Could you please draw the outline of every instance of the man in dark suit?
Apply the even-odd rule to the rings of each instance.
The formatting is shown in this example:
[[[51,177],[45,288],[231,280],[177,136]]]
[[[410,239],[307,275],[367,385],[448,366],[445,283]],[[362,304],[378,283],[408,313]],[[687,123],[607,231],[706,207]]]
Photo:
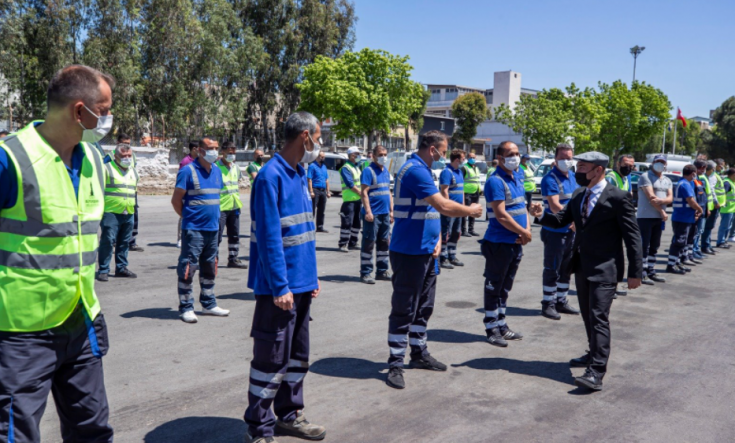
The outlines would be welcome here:
[[[585,326],[590,350],[588,354],[570,361],[571,367],[587,367],[585,374],[575,379],[576,386],[601,391],[610,351],[610,337],[609,312],[616,291],[617,277],[616,257],[623,241],[627,250],[628,266],[628,286],[631,290],[640,286],[642,275],[642,252],[641,235],[636,219],[636,211],[630,194],[608,184],[605,178],[605,166],[610,162],[606,155],[595,152],[589,152],[573,157],[578,161],[575,178],[580,187],[575,192],[565,208],[555,214],[544,212],[541,204],[532,204],[530,212],[539,224],[553,228],[561,228],[573,222],[577,232],[573,247],[571,265],[575,278],[578,300]]]

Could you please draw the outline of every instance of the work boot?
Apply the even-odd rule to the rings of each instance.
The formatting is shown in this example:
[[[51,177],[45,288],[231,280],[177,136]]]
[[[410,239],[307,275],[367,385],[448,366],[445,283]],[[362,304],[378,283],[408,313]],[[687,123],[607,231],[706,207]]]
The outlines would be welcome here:
[[[234,259],[236,260],[232,260],[228,261],[227,267],[230,268],[247,269],[248,265],[238,259]]]
[[[452,259],[448,261],[454,266],[457,267],[463,267],[464,265],[464,263],[460,261],[456,258]]]
[[[345,253],[349,252],[348,246],[347,245],[343,245],[338,247],[340,252],[345,252]]]
[[[326,435],[326,429],[322,426],[311,424],[305,417],[303,411],[299,411],[295,420],[288,422],[283,421],[280,419],[276,420],[275,430],[280,434],[292,436],[303,439],[315,441],[324,439]]]
[[[426,355],[419,358],[412,358],[409,364],[411,368],[416,369],[424,369],[438,371],[446,371],[448,366],[438,361],[430,355]]]
[[[654,283],[648,276],[644,276],[641,281],[642,284],[647,285],[654,285]]]
[[[522,340],[523,336],[521,333],[512,331],[510,328],[506,328],[508,329],[503,333],[503,338],[506,340]]]
[[[365,275],[361,275],[360,279],[362,283],[368,284],[372,285],[376,283],[374,278],[369,274],[363,274]]]
[[[131,271],[127,268],[123,268],[122,270],[118,271],[116,271],[115,276],[117,278],[137,278],[137,275]]]
[[[101,282],[108,282],[109,280],[109,274],[107,273],[101,273],[97,275],[97,280]]]
[[[488,343],[495,346],[502,347],[507,347],[508,345],[506,341],[501,334],[499,328],[493,328],[492,330],[486,331],[488,335],[487,339]]]
[[[557,311],[555,303],[548,301],[544,301],[542,304],[542,310],[541,315],[547,318],[554,320],[559,320],[562,318]]]
[[[450,262],[446,260],[442,260],[440,263],[440,267],[446,269],[454,269],[454,267]]]
[[[245,439],[245,443],[279,443],[275,439],[275,438],[271,436],[265,437],[254,437],[249,434],[249,432],[246,432]]]
[[[144,252],[144,248],[140,247],[140,246],[136,244],[129,247],[129,251],[140,252]]]
[[[692,259],[686,258],[688,259],[682,260],[681,264],[683,265],[690,266],[695,266],[698,264],[694,262],[693,263]]]
[[[649,275],[649,279],[655,282],[661,283],[665,283],[666,281],[667,280],[663,277],[657,275],[659,274],[654,273]]]
[[[355,245],[349,245],[348,251],[349,250],[360,250],[361,248],[359,246]]]
[[[386,271],[381,273],[376,274],[376,280],[391,281],[392,279],[392,274],[390,271]]]
[[[386,382],[388,386],[398,389],[405,389],[405,383],[403,375],[404,371],[401,367],[391,367],[388,373]]]
[[[461,233],[461,237],[468,237],[468,235],[467,231],[462,231]]]
[[[681,265],[683,264],[678,264],[677,267],[682,270],[688,273],[692,271],[692,269],[688,267]]]
[[[477,233],[473,230],[469,231],[468,230],[468,234],[471,236],[473,236],[476,237],[481,235]]]
[[[704,262],[700,259],[696,257],[692,258],[689,260],[696,265],[704,264],[702,263]]]
[[[565,302],[557,302],[556,305],[556,312],[559,313],[574,315],[579,315],[580,311],[574,308],[570,305],[568,301],[563,301]]]
[[[685,275],[686,273],[684,270],[679,268],[680,267],[672,266],[667,266],[666,271],[668,273],[680,275]]]

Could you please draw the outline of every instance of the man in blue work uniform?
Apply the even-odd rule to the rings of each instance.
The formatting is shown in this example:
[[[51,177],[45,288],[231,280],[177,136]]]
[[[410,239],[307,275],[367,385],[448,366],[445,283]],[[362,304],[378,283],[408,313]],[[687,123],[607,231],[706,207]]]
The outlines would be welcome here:
[[[361,198],[363,207],[361,213],[361,217],[363,225],[363,235],[361,248],[360,273],[362,282],[368,284],[374,284],[375,280],[372,276],[373,265],[372,260],[373,251],[377,246],[376,255],[377,268],[375,277],[379,280],[390,280],[389,260],[390,227],[393,222],[393,204],[390,189],[390,175],[386,167],[387,161],[387,149],[381,145],[377,145],[372,152],[373,161],[363,169],[361,180]]]
[[[454,149],[450,155],[450,162],[441,173],[439,179],[440,191],[443,197],[451,200],[464,205],[464,187],[463,174],[460,168],[464,160],[465,152],[459,149]],[[440,257],[440,267],[453,270],[455,266],[465,266],[462,262],[457,259],[456,254],[457,247],[461,231],[461,218],[453,217],[449,217],[442,215],[440,220],[441,224],[441,235],[442,247]]]
[[[485,313],[484,322],[488,343],[495,346],[507,347],[507,340],[522,340],[522,334],[512,331],[506,323],[506,304],[517,271],[523,255],[523,246],[530,242],[532,238],[529,216],[527,211],[524,184],[524,173],[519,171],[520,157],[518,146],[508,140],[498,146],[496,153],[499,165],[495,173],[487,179],[484,190],[489,220],[487,229],[481,248],[482,253],[486,260],[485,267],[484,305]]]
[[[303,382],[309,367],[309,327],[311,302],[320,294],[319,282],[317,277],[315,227],[313,221],[312,204],[307,185],[306,173],[299,163],[312,163],[320,153],[321,133],[316,117],[306,112],[297,112],[289,117],[285,124],[285,145],[260,171],[251,196],[251,264],[247,286],[254,291],[256,302],[251,333],[253,344],[248,397],[249,405],[243,417],[249,426],[245,443],[275,443],[274,432],[311,440],[323,440],[326,434],[326,428],[309,423],[304,416]]]
[[[316,219],[316,232],[323,233],[329,233],[324,229],[325,211],[327,201],[330,197],[328,171],[325,161],[325,152],[320,152],[317,160],[308,166],[307,177],[309,189],[313,204],[313,214]]]
[[[568,304],[567,296],[571,274],[571,262],[575,232],[572,225],[557,229],[544,226],[541,231],[541,239],[544,244],[544,257],[542,281],[543,298],[542,303],[542,315],[553,320],[561,320],[560,313],[578,315],[579,311]],[[573,148],[568,144],[562,143],[556,146],[555,164],[551,171],[544,176],[541,182],[541,191],[545,212],[555,214],[562,210],[571,198],[574,191],[579,187],[570,171],[573,166]]]
[[[214,292],[214,284],[217,267],[218,245],[220,213],[220,192],[223,185],[222,172],[215,164],[219,155],[218,142],[211,138],[204,138],[200,141],[199,154],[196,160],[179,171],[172,199],[172,204],[176,212],[182,219],[182,245],[177,268],[180,318],[187,323],[197,323],[197,318],[194,312],[194,304],[192,283],[197,270],[200,271],[199,281],[201,290],[200,299],[203,315],[228,316],[230,311],[218,307]]]
[[[686,165],[683,170],[681,180],[677,183],[673,203],[672,224],[673,234],[666,271],[673,274],[682,275],[692,270],[685,266],[686,260],[690,246],[689,240],[693,239],[696,220],[702,216],[702,207],[698,204],[693,183],[696,177],[696,168],[692,165]]]
[[[57,440],[49,435],[42,439],[39,428],[50,392],[55,400],[63,442],[113,442],[113,430],[108,423],[109,410],[104,381],[102,357],[108,352],[107,328],[94,288],[94,278],[98,228],[103,217],[105,177],[102,157],[92,144],[102,139],[112,127],[112,96],[114,78],[86,66],[72,65],[58,71],[48,83],[46,120],[32,122],[0,142],[0,441],[23,443]]]
[[[465,206],[441,196],[435,185],[429,165],[444,158],[448,146],[447,135],[435,130],[425,134],[417,152],[413,154],[400,169],[395,179],[394,200],[394,217],[396,222],[390,245],[390,261],[393,272],[393,293],[391,301],[392,308],[389,320],[388,343],[390,351],[387,385],[399,389],[405,388],[403,370],[406,348],[410,343],[411,351],[411,367],[446,372],[446,366],[431,356],[428,351],[426,330],[428,321],[433,311],[438,267],[437,259],[441,249],[440,226],[440,214],[452,217],[468,216],[476,218],[482,215],[482,207],[477,204]]]

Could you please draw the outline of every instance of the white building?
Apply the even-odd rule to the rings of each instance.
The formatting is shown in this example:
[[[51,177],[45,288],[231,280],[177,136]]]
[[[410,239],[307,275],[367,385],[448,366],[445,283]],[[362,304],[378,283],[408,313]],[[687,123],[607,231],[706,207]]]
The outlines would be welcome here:
[[[528,148],[522,140],[522,135],[514,131],[506,125],[495,120],[495,108],[502,103],[513,109],[522,95],[529,95],[536,96],[538,91],[521,87],[521,81],[522,77],[520,73],[512,71],[494,72],[494,84],[492,89],[475,88],[457,85],[437,84],[428,84],[426,88],[432,92],[427,105],[427,114],[452,117],[451,108],[454,101],[460,96],[470,92],[477,92],[483,95],[492,114],[492,118],[478,125],[477,134],[470,149],[477,154],[484,155],[488,158],[492,158],[494,149],[503,141],[509,140],[517,144],[521,152],[527,152]]]

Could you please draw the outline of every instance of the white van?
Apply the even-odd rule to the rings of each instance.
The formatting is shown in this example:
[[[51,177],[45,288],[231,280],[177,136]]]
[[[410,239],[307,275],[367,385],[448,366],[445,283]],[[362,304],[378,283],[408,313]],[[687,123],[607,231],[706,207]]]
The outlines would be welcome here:
[[[328,170],[329,191],[335,194],[341,194],[341,179],[339,169],[349,160],[345,154],[325,152],[325,164]]]
[[[541,182],[543,177],[550,172],[554,165],[555,159],[547,159],[542,162],[534,172],[534,181],[536,185],[536,189],[535,193],[541,193]],[[577,161],[572,159],[573,165],[570,171],[572,174],[576,167]]]
[[[691,156],[683,155],[665,154],[667,159],[666,172],[680,176],[682,175],[684,167],[689,164],[693,164],[693,160]],[[652,162],[654,157],[660,154],[646,154],[646,162]]]

